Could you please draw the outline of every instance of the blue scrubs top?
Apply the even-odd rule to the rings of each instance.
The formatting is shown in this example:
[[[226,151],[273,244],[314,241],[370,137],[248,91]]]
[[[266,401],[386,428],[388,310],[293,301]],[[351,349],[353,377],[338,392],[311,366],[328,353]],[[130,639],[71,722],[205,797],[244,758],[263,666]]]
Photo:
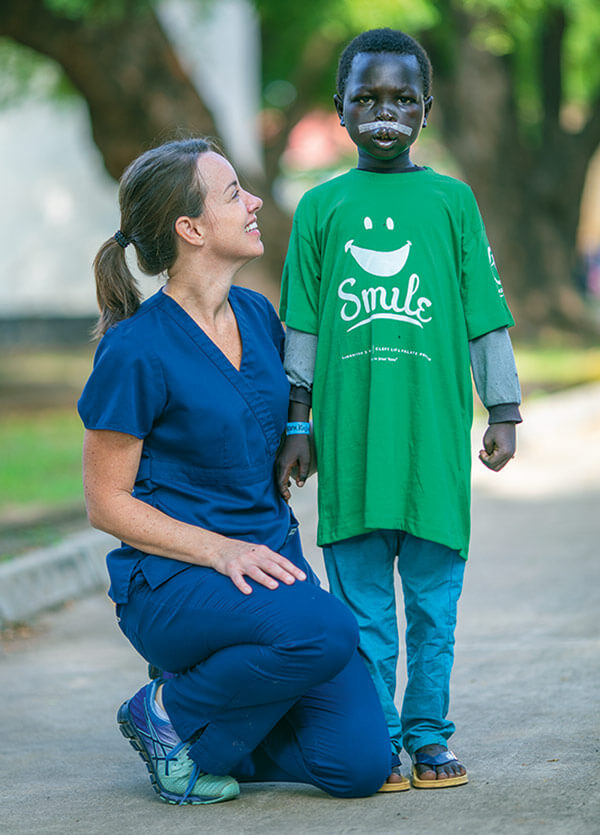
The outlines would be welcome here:
[[[239,372],[184,310],[161,290],[143,303],[134,315],[109,329],[98,346],[91,375],[78,402],[78,410],[86,429],[119,431],[143,439],[143,449],[133,495],[174,518],[238,539],[263,544],[278,552],[290,531],[290,511],[277,490],[273,461],[287,420],[289,386],[282,365],[284,331],[272,306],[262,295],[248,289],[232,286],[229,297],[241,335],[243,353]],[[138,565],[152,589],[187,567],[189,563],[145,553],[124,544],[106,557],[111,583],[109,595],[117,603],[127,602],[130,577]]]

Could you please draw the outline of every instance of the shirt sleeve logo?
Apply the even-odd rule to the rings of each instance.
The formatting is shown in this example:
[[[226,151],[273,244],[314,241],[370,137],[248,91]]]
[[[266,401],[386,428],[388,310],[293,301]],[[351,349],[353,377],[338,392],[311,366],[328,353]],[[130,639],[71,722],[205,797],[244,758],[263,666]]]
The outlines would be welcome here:
[[[491,246],[488,246],[488,257],[492,275],[497,286],[498,293],[503,299],[504,295],[504,291],[503,288],[496,265],[494,256],[492,251]]]

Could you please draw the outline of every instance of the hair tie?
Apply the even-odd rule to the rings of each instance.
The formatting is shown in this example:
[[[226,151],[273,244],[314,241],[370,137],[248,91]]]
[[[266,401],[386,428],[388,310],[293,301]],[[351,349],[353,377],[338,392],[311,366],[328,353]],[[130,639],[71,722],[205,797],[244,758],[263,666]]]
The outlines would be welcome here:
[[[124,249],[126,248],[131,241],[119,230],[114,234],[114,238],[118,245]]]

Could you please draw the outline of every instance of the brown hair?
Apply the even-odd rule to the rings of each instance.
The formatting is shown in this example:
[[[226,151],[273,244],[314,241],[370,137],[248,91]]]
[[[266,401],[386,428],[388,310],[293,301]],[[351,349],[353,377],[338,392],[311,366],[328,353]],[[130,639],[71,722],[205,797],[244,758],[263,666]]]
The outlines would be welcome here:
[[[130,164],[120,179],[119,200],[121,214],[120,243],[113,236],[100,247],[93,263],[100,316],[93,335],[100,338],[114,323],[133,315],[141,303],[141,295],[136,281],[127,264],[123,243],[132,243],[135,248],[140,271],[148,275],[158,275],[172,267],[177,255],[175,223],[179,216],[197,217],[203,213],[205,194],[197,169],[197,158],[202,154],[216,149],[208,140],[195,138],[173,141],[147,151]]]

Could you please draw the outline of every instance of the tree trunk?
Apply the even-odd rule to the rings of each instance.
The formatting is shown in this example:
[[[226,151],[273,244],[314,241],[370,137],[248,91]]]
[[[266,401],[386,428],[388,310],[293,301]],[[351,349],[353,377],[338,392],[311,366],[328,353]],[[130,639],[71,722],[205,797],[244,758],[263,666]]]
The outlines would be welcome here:
[[[129,162],[151,145],[177,135],[215,134],[214,120],[182,68],[152,9],[129,0],[124,1],[123,16],[99,19],[89,17],[73,20],[55,14],[47,8],[42,0],[3,0],[0,10],[0,34],[7,35],[56,61],[85,100],[89,110],[94,139],[102,154],[107,170],[117,179]]]
[[[42,0],[2,0],[0,7],[0,33],[55,60],[85,100],[89,111],[94,141],[102,155],[106,169],[117,180],[131,161],[146,149],[167,140],[190,135],[217,136],[214,120],[198,92],[182,68],[172,47],[150,5],[141,6],[136,0],[124,0],[122,16],[100,19],[89,17],[73,20],[55,14],[47,8]],[[273,298],[278,287],[289,233],[290,218],[277,204],[271,194],[271,183],[266,180],[252,184],[265,202],[259,218],[265,244],[265,257],[260,261],[264,291]]]

